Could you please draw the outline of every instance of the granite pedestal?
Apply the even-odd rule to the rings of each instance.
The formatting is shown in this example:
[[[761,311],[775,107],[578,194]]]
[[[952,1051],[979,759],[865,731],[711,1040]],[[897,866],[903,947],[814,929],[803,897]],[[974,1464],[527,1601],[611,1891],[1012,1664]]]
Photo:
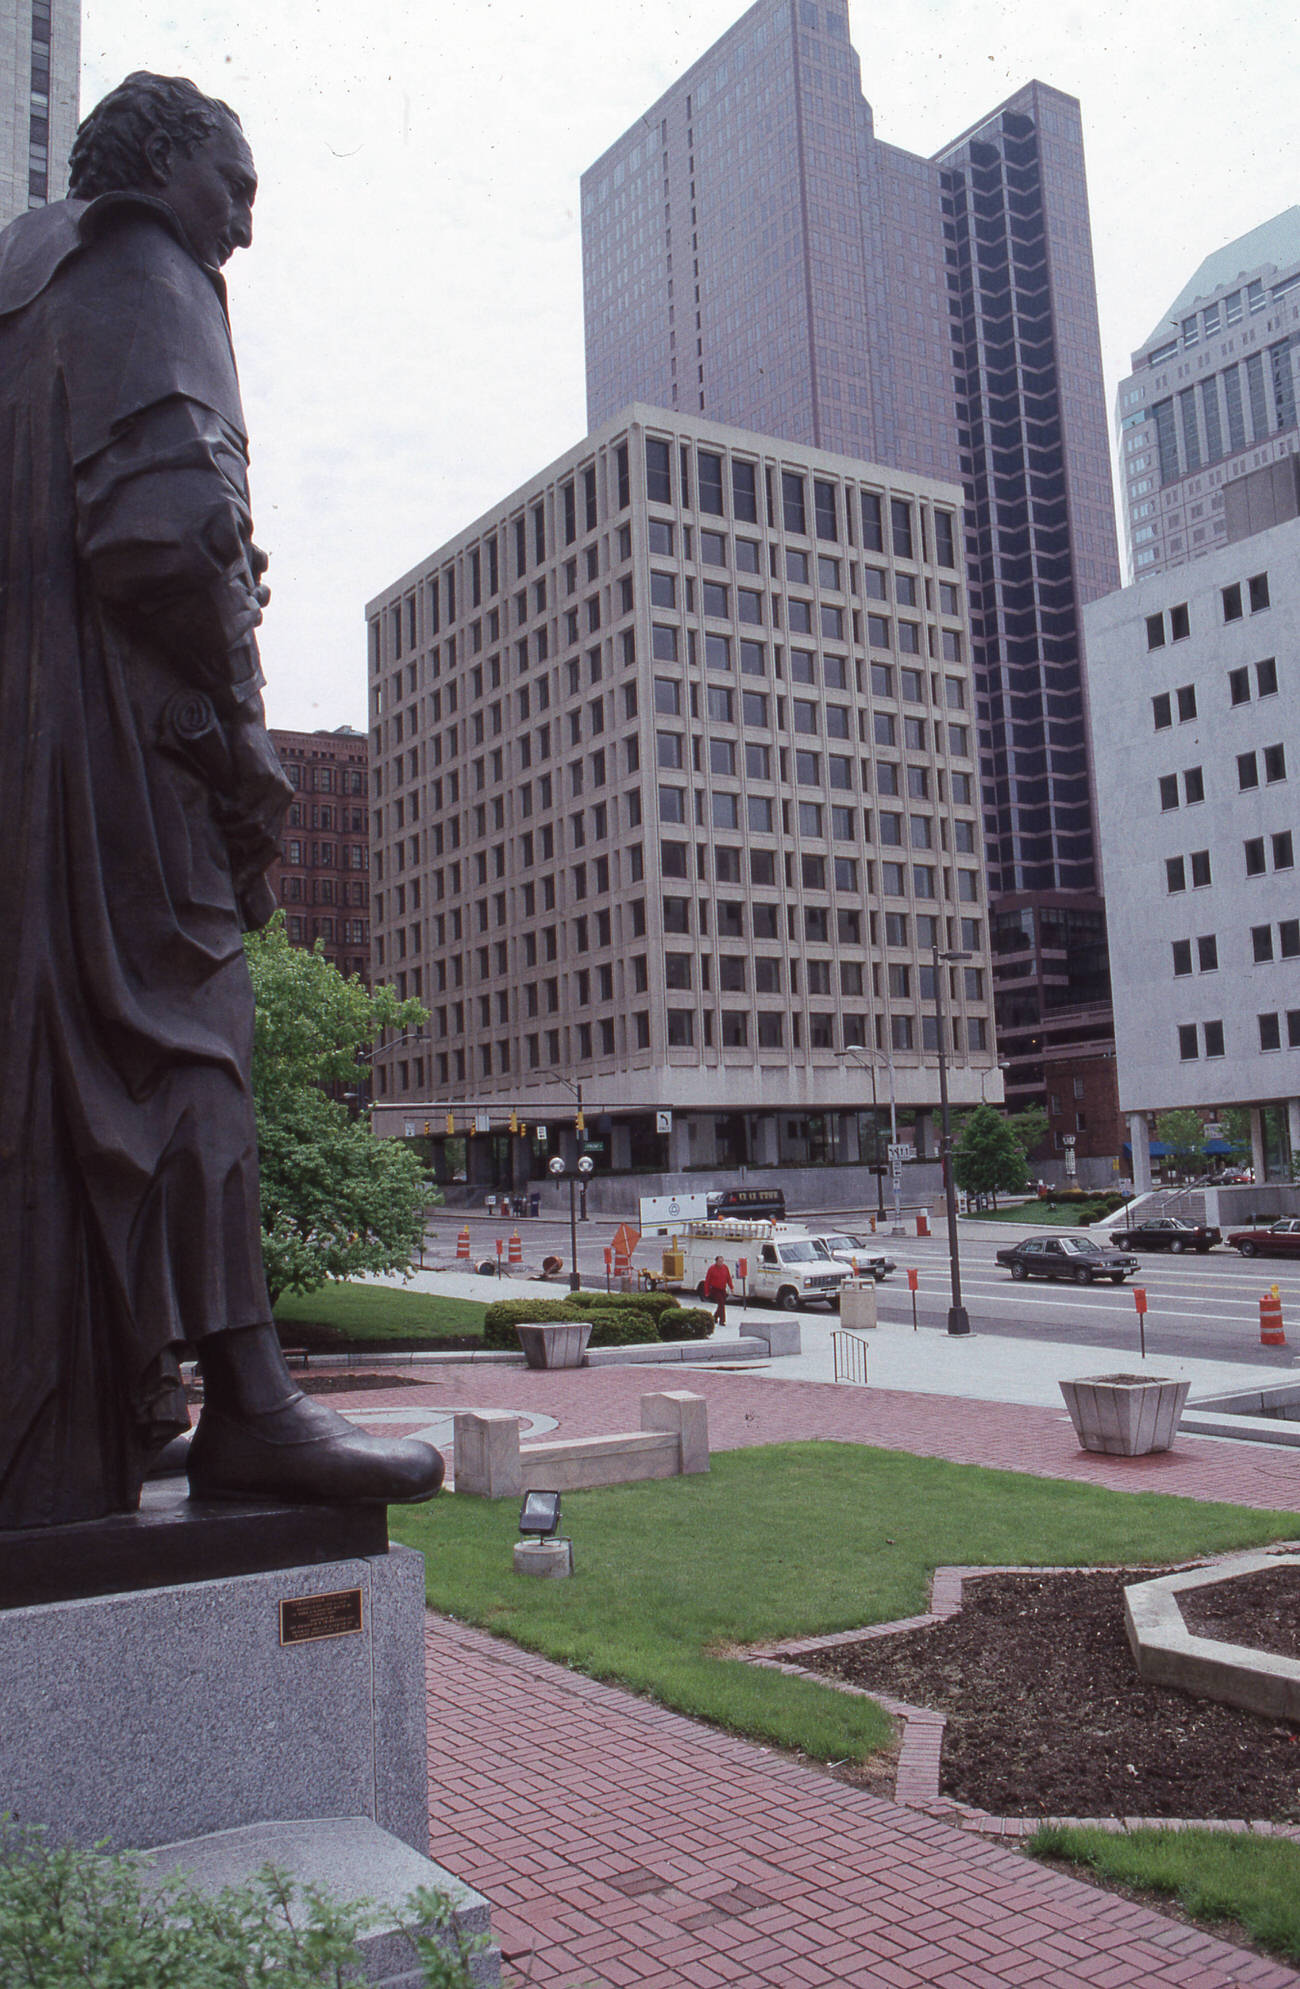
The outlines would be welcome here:
[[[68,1557],[63,1535],[94,1536],[94,1527],[62,1528],[0,1538],[0,1805],[61,1841],[142,1848],[278,1818],[367,1817],[422,1854],[428,1845],[423,1557],[402,1548],[388,1550],[385,1509],[331,1515],[333,1510],[235,1504],[216,1510],[209,1535],[181,1483],[148,1488],[141,1516],[97,1523],[124,1590],[14,1605],[16,1563],[29,1588],[44,1554],[53,1587]],[[173,1578],[143,1587],[152,1542]],[[329,1552],[331,1531],[345,1543]],[[91,1556],[86,1537],[75,1553]]]

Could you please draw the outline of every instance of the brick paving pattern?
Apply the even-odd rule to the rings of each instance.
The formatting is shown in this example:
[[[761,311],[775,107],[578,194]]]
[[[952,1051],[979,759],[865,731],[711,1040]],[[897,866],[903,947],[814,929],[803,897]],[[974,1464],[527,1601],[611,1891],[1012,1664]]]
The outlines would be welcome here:
[[[881,1985],[883,1989],[1136,1989],[1136,1984],[1196,1989],[1274,1989],[1300,1984],[1300,1973],[1028,1860],[997,1840],[866,1793],[790,1759],[713,1730],[438,1616],[428,1627],[431,1855],[489,1897],[512,1979],[544,1989],[813,1989],[814,1985]],[[647,1388],[688,1386],[708,1399],[712,1448],[812,1439],[856,1442],[1034,1474],[1286,1510],[1300,1510],[1300,1454],[1187,1438],[1161,1457],[1122,1460],[1080,1453],[1064,1412],[732,1374],[609,1368],[566,1375],[467,1365],[439,1369],[418,1403],[523,1409],[557,1418],[557,1436],[636,1428],[638,1398]],[[369,1409],[413,1406],[408,1389],[339,1400],[363,1424]]]
[[[1300,1509],[1300,1450],[1180,1436],[1174,1451],[1127,1459],[1080,1451],[1063,1404],[1059,1410],[737,1373],[628,1366],[569,1371],[537,1371],[467,1364],[439,1367],[426,1392],[403,1389],[339,1398],[333,1403],[364,1424],[368,1409],[434,1403],[534,1411],[557,1418],[556,1438],[637,1429],[639,1397],[648,1390],[687,1388],[708,1402],[710,1445],[715,1450],[798,1440],[844,1441],[1126,1490],[1152,1491],[1282,1510]]]

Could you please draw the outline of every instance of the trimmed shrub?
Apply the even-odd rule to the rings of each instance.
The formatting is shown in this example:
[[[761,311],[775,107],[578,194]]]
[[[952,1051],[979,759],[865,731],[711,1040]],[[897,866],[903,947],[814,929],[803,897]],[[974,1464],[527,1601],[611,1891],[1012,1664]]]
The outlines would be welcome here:
[[[664,1341],[679,1340],[706,1340],[713,1331],[714,1317],[713,1312],[704,1307],[684,1307],[678,1306],[661,1314],[659,1322],[660,1336]]]
[[[588,1290],[574,1294],[574,1302],[580,1310],[593,1309],[633,1309],[645,1312],[657,1319],[663,1312],[673,1310],[679,1303],[673,1294],[661,1292],[612,1292],[607,1294],[596,1290]]]
[[[596,1347],[629,1344],[652,1343],[660,1339],[654,1321],[648,1313],[630,1308],[607,1309],[593,1307],[583,1309],[594,1323],[589,1346]]]
[[[600,1295],[578,1293],[571,1297],[503,1300],[488,1307],[484,1316],[484,1337],[487,1347],[517,1351],[519,1345],[515,1331],[516,1325],[571,1320],[576,1316],[592,1320],[593,1330],[589,1344],[596,1346],[652,1342],[660,1337],[656,1323],[648,1308],[603,1303]]]

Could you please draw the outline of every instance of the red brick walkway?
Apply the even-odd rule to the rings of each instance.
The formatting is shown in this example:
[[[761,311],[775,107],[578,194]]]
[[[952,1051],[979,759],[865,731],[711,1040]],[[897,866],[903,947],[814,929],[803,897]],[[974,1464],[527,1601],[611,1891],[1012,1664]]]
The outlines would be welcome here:
[[[520,1977],[538,1989],[599,1985],[599,1989],[796,1989],[819,1984],[889,1985],[889,1989],[995,1989],[1179,1985],[1179,1989],[1280,1989],[1300,1976],[1131,1903],[1037,1866],[1019,1854],[878,1798],[441,1618],[430,1618],[431,1855],[491,1898],[494,1930]]]
[[[1175,1450],[1139,1459],[1111,1458],[1080,1451],[1064,1409],[1019,1406],[746,1374],[628,1366],[552,1372],[468,1365],[438,1368],[427,1388],[393,1390],[337,1399],[337,1405],[364,1423],[368,1408],[413,1406],[413,1423],[428,1403],[526,1410],[557,1418],[556,1436],[582,1436],[638,1428],[638,1398],[648,1390],[686,1388],[707,1398],[711,1447],[717,1450],[785,1441],[816,1439],[844,1441],[1105,1486],[1300,1511],[1300,1450],[1181,1437]]]
[[[849,1787],[818,1771],[711,1729],[434,1615],[428,1631],[432,1856],[490,1897],[495,1930],[518,1978],[539,1989],[798,1989],[821,1984],[884,1985],[891,1989],[1176,1985],[1181,1989],[1274,1989],[1300,1984],[1300,1974],[1029,1861],[1014,1851]],[[848,1441],[1106,1485],[1300,1511],[1300,1453],[1184,1439],[1168,1456],[1124,1461],[1080,1454],[1064,1413],[727,1374],[605,1369],[570,1375],[465,1367],[440,1370],[427,1389],[368,1393],[339,1403],[363,1422],[368,1408],[439,1404],[523,1409],[556,1417],[564,1435],[637,1427],[637,1400],[645,1389],[688,1386],[707,1397],[714,1448],[812,1438]]]

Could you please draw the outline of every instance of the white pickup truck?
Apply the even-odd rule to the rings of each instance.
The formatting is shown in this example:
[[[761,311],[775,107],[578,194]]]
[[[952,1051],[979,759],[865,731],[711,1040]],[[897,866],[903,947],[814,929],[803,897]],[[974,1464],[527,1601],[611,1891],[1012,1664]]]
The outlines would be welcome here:
[[[735,1282],[734,1301],[746,1298],[773,1303],[790,1312],[818,1302],[837,1307],[840,1286],[851,1273],[851,1265],[834,1255],[829,1237],[810,1233],[794,1225],[769,1221],[722,1220],[689,1222],[663,1240],[662,1268],[651,1263],[644,1243],[638,1254],[649,1281],[668,1288],[692,1290],[704,1298],[704,1278],[709,1267],[721,1254]]]

